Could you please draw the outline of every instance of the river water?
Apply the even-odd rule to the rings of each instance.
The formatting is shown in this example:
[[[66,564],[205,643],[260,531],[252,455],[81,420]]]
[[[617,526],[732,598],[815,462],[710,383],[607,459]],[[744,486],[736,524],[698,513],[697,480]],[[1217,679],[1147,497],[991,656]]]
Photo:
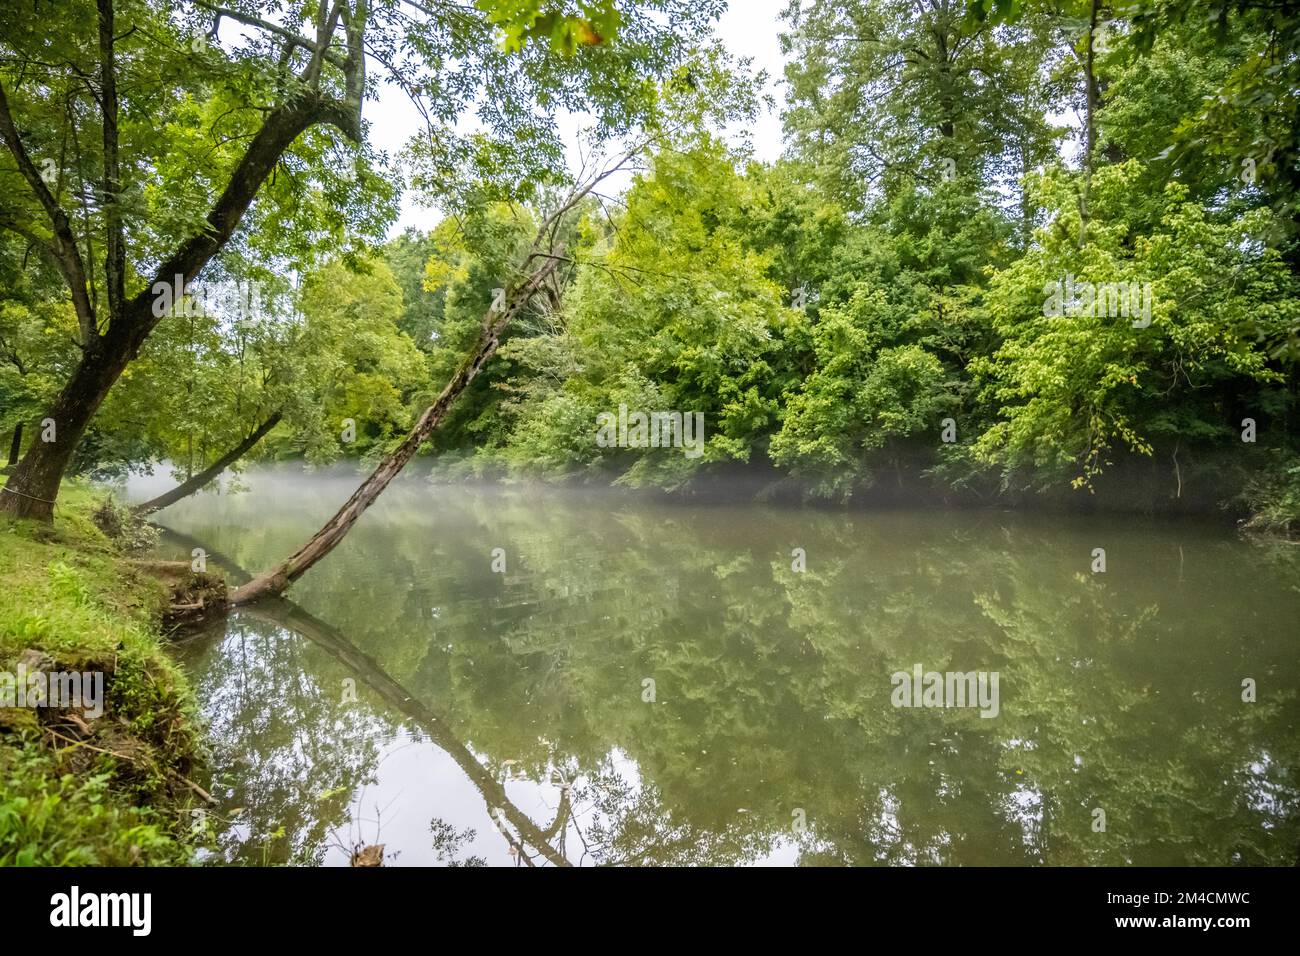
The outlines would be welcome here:
[[[1250,543],[1219,523],[926,509],[867,512],[748,504],[684,504],[613,491],[433,484],[415,475],[393,485],[334,552],[279,601],[239,612],[178,645],[213,736],[214,852],[232,862],[346,865],[354,848],[383,843],[386,865],[801,864],[1294,864],[1300,852],[1300,547]],[[180,557],[199,547],[232,575],[261,569],[298,547],[353,490],[359,477],[282,467],[249,471],[243,493],[199,494],[155,516],[170,531],[159,550]],[[132,485],[136,498],[167,484],[161,479]]]

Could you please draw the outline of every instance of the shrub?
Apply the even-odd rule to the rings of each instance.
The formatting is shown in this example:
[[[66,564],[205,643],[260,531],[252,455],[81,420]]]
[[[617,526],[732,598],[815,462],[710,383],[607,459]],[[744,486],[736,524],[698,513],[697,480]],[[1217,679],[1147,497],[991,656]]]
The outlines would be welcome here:
[[[160,534],[159,530],[145,519],[124,506],[118,504],[111,497],[107,497],[92,511],[92,518],[97,527],[122,551],[129,555],[138,555],[149,551],[156,545]]]

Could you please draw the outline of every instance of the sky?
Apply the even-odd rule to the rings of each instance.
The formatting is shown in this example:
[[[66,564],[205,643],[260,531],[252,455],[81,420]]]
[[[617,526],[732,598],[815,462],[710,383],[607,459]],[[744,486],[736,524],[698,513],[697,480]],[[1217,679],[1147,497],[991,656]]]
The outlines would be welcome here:
[[[775,105],[748,129],[755,158],[768,161],[776,159],[781,151],[781,111],[784,59],[779,48],[778,35],[782,28],[779,14],[789,0],[733,0],[716,26],[716,32],[730,52],[737,57],[751,57],[753,72],[766,70],[768,77],[767,91],[775,98]],[[365,104],[365,115],[371,124],[370,137],[374,147],[395,156],[422,123],[421,117],[402,91],[393,84],[382,84],[378,99]],[[390,227],[389,235],[393,236],[411,226],[424,230],[431,229],[439,217],[438,211],[420,206],[408,195],[403,198],[400,218]],[[569,148],[570,168],[577,169],[580,162],[576,144],[580,121],[575,117],[562,117],[557,125]],[[607,183],[607,190],[617,192],[628,185],[630,174],[612,177]]]

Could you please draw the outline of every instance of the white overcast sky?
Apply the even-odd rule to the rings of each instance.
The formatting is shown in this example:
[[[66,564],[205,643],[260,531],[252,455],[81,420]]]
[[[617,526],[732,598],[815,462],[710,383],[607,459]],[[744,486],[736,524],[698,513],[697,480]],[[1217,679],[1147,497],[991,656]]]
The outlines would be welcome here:
[[[780,110],[783,99],[783,60],[777,37],[783,26],[778,16],[788,0],[733,0],[716,26],[716,32],[733,56],[753,58],[752,70],[756,73],[765,69],[769,77],[767,91],[775,97],[775,105],[748,130],[755,159],[774,160],[781,152]],[[399,88],[391,84],[383,84],[378,101],[366,102],[366,117],[371,124],[370,139],[374,147],[395,156],[422,123],[421,117]],[[400,218],[389,230],[393,236],[409,225],[428,231],[439,218],[437,211],[420,207],[409,195],[404,198]],[[564,118],[558,125],[570,146],[570,166],[577,168],[579,160],[575,144],[579,121],[575,118]],[[626,179],[610,181],[609,188],[616,191],[626,186]]]

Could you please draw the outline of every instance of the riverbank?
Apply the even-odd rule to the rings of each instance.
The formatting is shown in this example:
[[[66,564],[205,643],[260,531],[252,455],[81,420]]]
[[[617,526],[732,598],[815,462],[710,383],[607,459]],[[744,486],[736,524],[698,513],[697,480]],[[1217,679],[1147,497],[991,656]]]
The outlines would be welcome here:
[[[61,492],[52,526],[0,518],[0,728],[0,865],[177,865],[192,861],[198,808],[206,806],[206,796],[192,780],[202,757],[203,737],[189,683],[167,652],[160,622],[169,598],[167,586],[136,564],[91,519],[104,494],[70,483]],[[48,685],[47,706],[33,706],[31,683]],[[86,689],[80,707],[64,707],[69,689]]]

